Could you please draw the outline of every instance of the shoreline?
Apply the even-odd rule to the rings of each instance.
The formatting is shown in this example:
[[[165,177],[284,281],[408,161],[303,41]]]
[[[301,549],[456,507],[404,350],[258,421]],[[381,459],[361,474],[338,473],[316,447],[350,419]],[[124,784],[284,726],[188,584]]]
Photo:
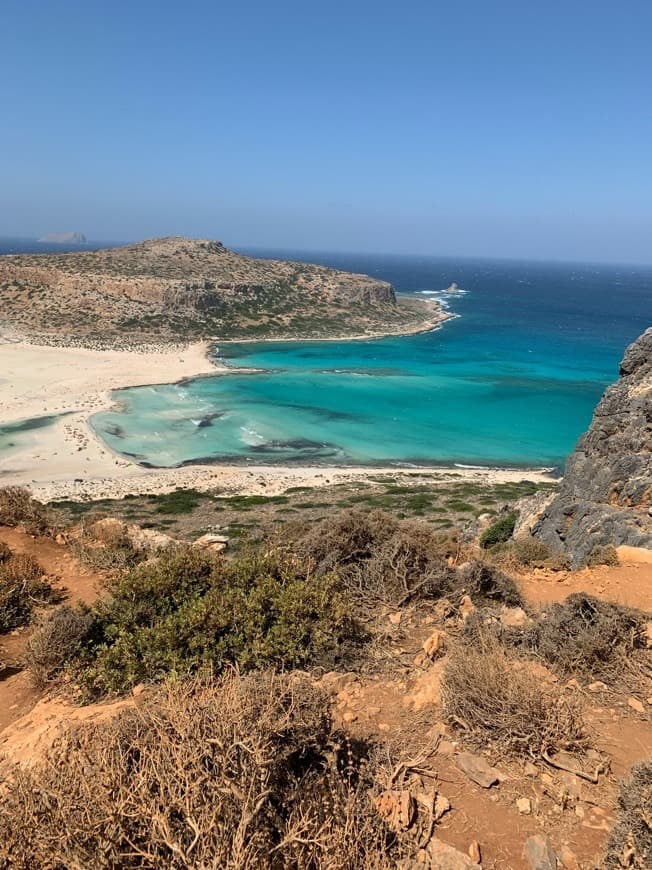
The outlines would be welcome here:
[[[12,424],[38,417],[59,416],[53,424],[27,432],[24,445],[0,455],[0,486],[15,485],[27,486],[40,501],[63,499],[88,500],[170,492],[177,488],[216,489],[227,493],[278,495],[291,486],[317,486],[378,476],[420,475],[443,479],[452,476],[487,483],[533,480],[539,482],[559,479],[547,468],[463,468],[452,466],[394,467],[385,465],[367,466],[228,465],[202,464],[163,469],[143,467],[122,457],[103,442],[88,421],[95,412],[112,407],[112,391],[129,387],[177,383],[207,376],[234,373],[234,368],[208,354],[219,342],[197,342],[182,349],[161,345],[154,349],[106,351],[72,347],[41,346],[22,341],[0,341],[0,424]]]

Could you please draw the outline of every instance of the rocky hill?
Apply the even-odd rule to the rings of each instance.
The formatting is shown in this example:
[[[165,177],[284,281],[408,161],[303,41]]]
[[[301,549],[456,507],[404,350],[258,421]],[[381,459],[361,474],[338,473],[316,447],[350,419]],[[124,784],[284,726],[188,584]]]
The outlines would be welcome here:
[[[323,337],[411,332],[431,327],[444,318],[438,305],[411,299],[398,301],[391,284],[365,276],[309,264],[248,257],[228,250],[218,241],[165,238],[105,250],[68,253],[0,257],[0,328],[48,341],[73,337],[80,341],[92,342],[189,340],[194,338]]]
[[[558,495],[546,509],[542,518],[533,530],[534,535],[558,551],[565,550],[575,566],[580,565],[595,548],[610,544],[652,548],[652,327],[628,348],[621,364],[619,380],[607,389],[596,409],[590,428],[582,437],[568,460],[565,475]]]

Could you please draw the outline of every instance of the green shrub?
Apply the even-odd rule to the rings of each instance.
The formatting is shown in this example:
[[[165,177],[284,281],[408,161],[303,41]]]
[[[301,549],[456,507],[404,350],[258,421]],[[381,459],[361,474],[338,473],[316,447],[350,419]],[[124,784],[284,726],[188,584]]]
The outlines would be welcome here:
[[[512,535],[516,524],[517,514],[513,512],[504,515],[498,520],[486,529],[481,535],[479,541],[481,548],[485,549],[489,549],[498,544],[506,542]]]
[[[95,606],[89,637],[74,665],[78,678],[91,696],[123,691],[138,682],[159,679],[169,673],[186,674],[208,665],[217,673],[227,664],[234,663],[246,670],[270,665],[292,667],[315,663],[334,664],[364,639],[362,631],[351,616],[349,603],[334,573],[319,577],[305,575],[293,558],[277,551],[242,556],[230,561],[188,548],[164,553],[156,562],[144,564],[115,578],[108,587],[109,595]]]
[[[0,562],[0,632],[4,632],[28,623],[35,607],[51,599],[53,592],[52,587],[42,579],[42,570],[36,561],[28,555],[14,554]]]

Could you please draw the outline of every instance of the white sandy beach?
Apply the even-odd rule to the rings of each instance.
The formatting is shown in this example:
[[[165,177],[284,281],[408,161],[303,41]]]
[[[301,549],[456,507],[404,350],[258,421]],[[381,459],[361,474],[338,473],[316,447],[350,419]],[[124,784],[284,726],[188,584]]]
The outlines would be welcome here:
[[[0,343],[0,425],[46,415],[66,415],[52,425],[29,432],[25,448],[0,453],[0,485],[27,485],[36,497],[44,501],[63,498],[88,499],[170,491],[179,487],[247,494],[279,494],[292,485],[315,486],[364,478],[372,475],[400,473],[400,469],[378,468],[349,468],[199,465],[177,469],[144,469],[115,455],[91,430],[87,419],[94,413],[111,405],[111,390],[130,386],[168,383],[225,369],[207,358],[207,344],[199,343],[180,349],[142,352],[114,350],[110,351],[32,345],[19,342]],[[503,469],[429,469],[423,470],[444,477],[454,472],[457,476],[489,483],[523,480],[551,480],[546,471]]]

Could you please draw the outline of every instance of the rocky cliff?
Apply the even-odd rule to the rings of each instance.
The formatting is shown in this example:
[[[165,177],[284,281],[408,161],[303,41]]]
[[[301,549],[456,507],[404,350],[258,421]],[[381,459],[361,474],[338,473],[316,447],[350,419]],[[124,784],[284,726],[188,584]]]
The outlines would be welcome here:
[[[566,552],[575,568],[583,563],[595,547],[610,544],[652,548],[652,326],[628,348],[621,363],[619,380],[606,390],[594,413],[593,421],[569,458],[559,494],[545,510],[541,519],[533,528],[533,534],[556,550]]]

